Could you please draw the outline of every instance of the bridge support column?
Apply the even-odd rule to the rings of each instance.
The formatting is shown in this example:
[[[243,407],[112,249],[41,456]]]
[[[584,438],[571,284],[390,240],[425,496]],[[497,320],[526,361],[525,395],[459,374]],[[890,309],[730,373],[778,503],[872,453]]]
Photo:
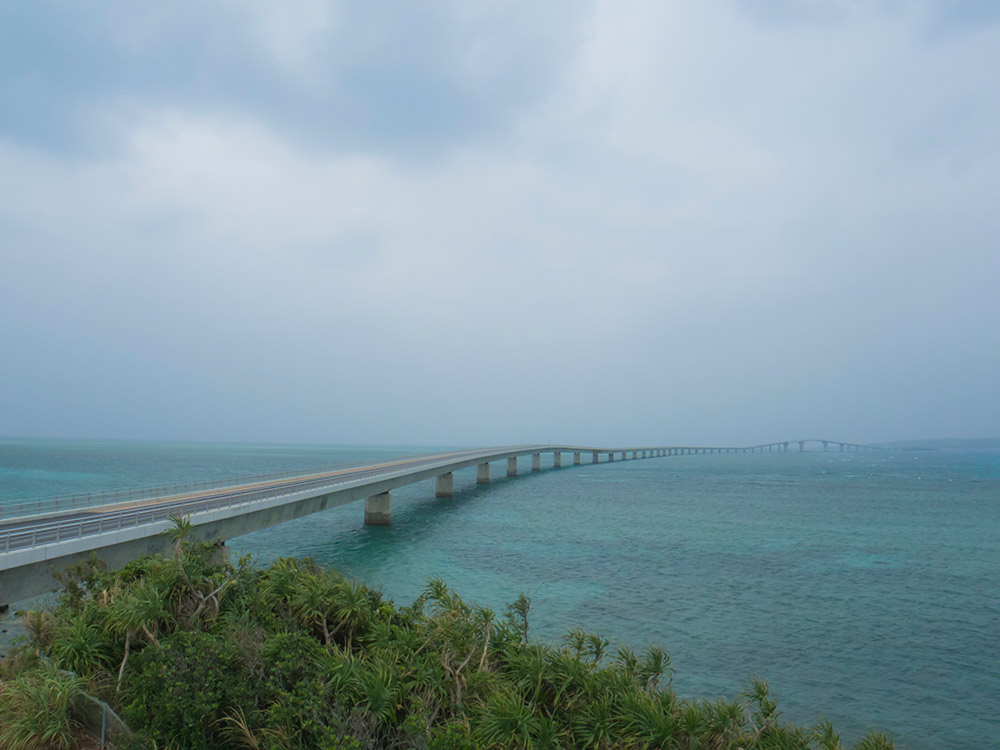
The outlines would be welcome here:
[[[612,452],[608,454],[608,458],[609,462],[613,462],[615,460],[613,451]]]
[[[386,492],[380,494],[368,497],[365,504],[365,525],[391,525],[391,493]]]
[[[573,464],[576,465],[581,465],[581,452],[577,451],[578,452],[574,452],[573,459]]]
[[[438,475],[436,479],[436,483],[435,496],[438,498],[449,498],[453,497],[453,490],[454,478],[453,473],[449,473]]]
[[[518,474],[518,460],[516,456],[512,456],[507,459],[507,468],[506,473],[507,477],[516,477]]]
[[[537,472],[541,470],[541,453],[536,453],[532,455],[532,471]]]
[[[553,464],[554,468],[561,468],[562,462],[562,453],[556,450],[553,454]]]
[[[628,456],[626,451],[622,451],[621,454],[621,460],[627,460]]]
[[[593,452],[592,457],[592,463],[596,464],[597,463],[599,462],[599,455],[597,452]]]
[[[478,465],[477,470],[477,484],[490,484],[490,464],[487,462]]]

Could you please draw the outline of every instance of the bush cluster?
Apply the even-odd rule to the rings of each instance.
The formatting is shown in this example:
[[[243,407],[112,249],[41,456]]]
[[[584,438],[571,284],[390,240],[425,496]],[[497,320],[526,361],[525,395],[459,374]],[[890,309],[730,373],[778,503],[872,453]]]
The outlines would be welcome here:
[[[135,731],[134,748],[237,749],[278,750],[356,748],[672,748],[808,750],[842,748],[839,737],[827,721],[805,729],[782,721],[765,681],[752,679],[743,693],[730,701],[683,701],[672,691],[670,657],[657,645],[636,653],[625,647],[611,653],[607,639],[575,629],[558,648],[528,640],[528,600],[523,596],[501,617],[488,608],[467,603],[440,580],[431,579],[413,606],[397,607],[372,590],[308,561],[282,559],[262,571],[243,559],[234,565],[220,560],[214,546],[185,542],[186,523],[177,521],[173,555],[144,557],[113,573],[93,560],[66,572],[61,603],[53,611],[27,613],[28,640],[4,668],[0,690],[0,750],[72,746],[72,728],[64,695],[85,689],[109,702]],[[872,731],[855,746],[858,750],[886,750],[893,743]]]

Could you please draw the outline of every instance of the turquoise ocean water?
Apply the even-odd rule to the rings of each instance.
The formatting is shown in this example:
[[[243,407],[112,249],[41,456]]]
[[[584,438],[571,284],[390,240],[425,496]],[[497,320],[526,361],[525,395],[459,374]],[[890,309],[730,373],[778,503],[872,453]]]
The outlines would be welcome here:
[[[432,481],[394,490],[392,527],[364,527],[360,502],[232,540],[229,545],[265,564],[282,555],[312,556],[409,604],[428,576],[441,576],[467,598],[499,609],[523,591],[532,596],[532,637],[553,641],[575,624],[608,636],[616,644],[661,643],[673,657],[678,692],[685,697],[733,696],[751,674],[767,677],[786,718],[805,724],[827,716],[850,742],[871,725],[888,732],[901,748],[1000,748],[1000,454],[901,451],[876,454],[808,453],[685,456],[542,471],[508,480],[500,463],[493,465],[494,483],[477,487],[473,470],[457,473],[454,499],[434,500]],[[386,448],[0,440],[0,504],[33,497],[337,466],[429,451],[411,447]]]

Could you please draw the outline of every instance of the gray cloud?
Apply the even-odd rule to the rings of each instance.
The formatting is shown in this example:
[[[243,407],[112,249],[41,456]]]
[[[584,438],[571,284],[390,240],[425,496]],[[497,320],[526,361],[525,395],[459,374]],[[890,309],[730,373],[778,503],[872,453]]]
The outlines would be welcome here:
[[[277,6],[240,3],[87,13],[72,6],[56,21],[43,5],[4,11],[0,137],[0,343],[6,362],[0,394],[0,434],[451,444],[547,440],[735,443],[825,435],[858,441],[946,435],[991,436],[1000,417],[994,382],[1000,366],[995,208],[1000,151],[996,139],[1000,28],[969,5],[944,32],[934,5],[597,3],[486,12],[452,5],[350,6],[305,1]]]
[[[446,4],[341,4],[306,2],[283,5],[187,2],[155,7],[120,2],[111,13],[81,5],[43,2],[6,7],[0,23],[0,94],[8,102],[0,126],[17,139],[68,154],[112,148],[116,142],[108,122],[153,105],[228,112],[261,121],[314,149],[378,149],[418,159],[487,136],[509,125],[513,113],[547,93],[555,67],[572,47],[576,11],[571,3],[552,6],[547,19],[525,7],[512,6],[502,11],[460,11]],[[541,22],[548,33],[539,33],[533,24]]]

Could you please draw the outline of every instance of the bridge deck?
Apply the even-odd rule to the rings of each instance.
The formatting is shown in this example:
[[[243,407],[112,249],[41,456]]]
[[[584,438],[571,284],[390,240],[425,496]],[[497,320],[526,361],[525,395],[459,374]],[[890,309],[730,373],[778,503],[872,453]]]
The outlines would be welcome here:
[[[164,497],[149,497],[90,507],[63,508],[0,521],[0,605],[52,589],[52,569],[69,565],[97,550],[111,564],[119,564],[148,552],[158,552],[166,546],[162,533],[175,516],[190,517],[194,539],[228,539],[305,515],[387,492],[395,488],[470,467],[527,455],[577,453],[595,457],[642,458],[683,454],[787,450],[788,442],[738,448],[702,447],[614,447],[528,445],[466,450],[407,458],[322,472],[181,493]],[[820,440],[833,445],[854,445]],[[532,468],[541,468],[537,459]]]

